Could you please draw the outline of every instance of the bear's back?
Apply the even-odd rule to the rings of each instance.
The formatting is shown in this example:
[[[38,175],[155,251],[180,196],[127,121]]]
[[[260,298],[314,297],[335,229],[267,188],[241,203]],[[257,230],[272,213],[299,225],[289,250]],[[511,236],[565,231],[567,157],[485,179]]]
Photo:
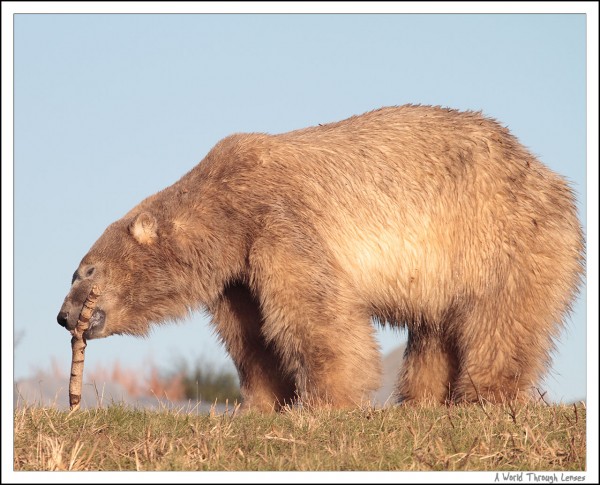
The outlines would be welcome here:
[[[507,274],[520,265],[522,272],[539,263],[531,259],[533,251],[542,259],[557,258],[566,251],[571,259],[581,244],[573,227],[578,225],[571,191],[565,182],[536,159],[500,124],[479,114],[417,105],[381,109],[338,122],[275,135],[257,134],[234,135],[222,141],[198,168],[203,173],[211,173],[212,183],[219,185],[219,197],[226,197],[254,226],[285,228],[315,245],[315,259],[322,251],[334,258],[364,299],[383,311],[402,300],[436,318],[456,295],[488,291],[506,284]]]

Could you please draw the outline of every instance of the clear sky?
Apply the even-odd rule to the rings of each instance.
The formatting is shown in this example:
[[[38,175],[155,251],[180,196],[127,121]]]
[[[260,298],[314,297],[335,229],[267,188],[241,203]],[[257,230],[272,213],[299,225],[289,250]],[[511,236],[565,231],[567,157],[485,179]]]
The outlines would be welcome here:
[[[578,195],[578,211],[586,231],[586,22],[585,15],[237,15],[20,15],[14,17],[14,332],[17,343],[14,352],[14,376],[17,380],[56,363],[67,375],[70,364],[70,336],[55,320],[78,262],[109,223],[117,219],[145,197],[173,183],[202,159],[214,144],[229,133],[255,131],[276,133],[341,119],[383,106],[418,103],[481,111],[501,121],[544,163],[570,180]],[[140,368],[152,363],[167,370],[180,355],[192,362],[197,358],[220,365],[232,365],[216,339],[206,317],[198,313],[184,323],[156,327],[147,339],[116,336],[90,342],[86,356],[86,369],[119,361],[122,366]],[[568,401],[586,397],[586,286],[560,339],[547,385],[551,399]],[[406,334],[379,331],[382,350],[386,354],[402,342]]]

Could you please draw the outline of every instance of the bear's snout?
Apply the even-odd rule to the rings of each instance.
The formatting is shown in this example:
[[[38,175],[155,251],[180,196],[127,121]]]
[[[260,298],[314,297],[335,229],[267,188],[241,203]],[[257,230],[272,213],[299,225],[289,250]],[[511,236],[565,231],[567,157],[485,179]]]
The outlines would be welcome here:
[[[68,324],[68,319],[69,313],[61,310],[58,314],[57,318],[57,322],[62,326],[66,328]]]
[[[106,313],[100,309],[95,309],[93,312],[89,322],[89,327],[84,334],[85,339],[91,339],[103,337],[103,330],[104,332]],[[77,326],[77,318],[73,315],[77,315],[81,312],[73,312],[66,310],[63,306],[57,316],[57,323],[71,332]]]
[[[76,310],[74,311],[73,307],[69,302],[65,302],[61,308],[57,316],[57,323],[69,331],[74,329],[77,323],[77,318],[79,314]]]

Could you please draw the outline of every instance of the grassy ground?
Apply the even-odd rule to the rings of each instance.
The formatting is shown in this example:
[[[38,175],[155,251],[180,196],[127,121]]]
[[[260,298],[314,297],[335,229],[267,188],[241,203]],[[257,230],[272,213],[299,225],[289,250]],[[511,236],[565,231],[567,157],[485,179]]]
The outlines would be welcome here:
[[[188,409],[138,410],[119,406],[68,413],[49,408],[25,407],[14,412],[14,470],[369,470],[585,470],[585,447],[586,409],[584,403],[568,406],[518,405],[512,406],[473,405],[443,407],[407,406],[379,409],[364,408],[351,411],[321,411],[293,410],[277,415],[202,415]]]

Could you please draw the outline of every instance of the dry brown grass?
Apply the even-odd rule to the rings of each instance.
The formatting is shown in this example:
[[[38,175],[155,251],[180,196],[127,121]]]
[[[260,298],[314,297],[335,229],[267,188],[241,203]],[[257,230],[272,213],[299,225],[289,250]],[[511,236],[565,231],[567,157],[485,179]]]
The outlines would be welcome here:
[[[47,408],[27,407],[14,411],[14,470],[21,470],[361,470],[585,470],[586,442],[586,406],[581,403],[569,406],[553,406],[526,404],[513,406],[471,405],[446,407],[406,406],[380,409],[366,408],[350,411],[312,411],[296,409],[276,415],[201,415],[191,409],[136,410],[120,406],[69,413]]]

